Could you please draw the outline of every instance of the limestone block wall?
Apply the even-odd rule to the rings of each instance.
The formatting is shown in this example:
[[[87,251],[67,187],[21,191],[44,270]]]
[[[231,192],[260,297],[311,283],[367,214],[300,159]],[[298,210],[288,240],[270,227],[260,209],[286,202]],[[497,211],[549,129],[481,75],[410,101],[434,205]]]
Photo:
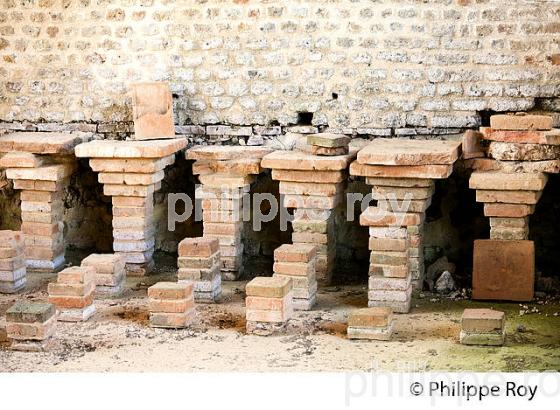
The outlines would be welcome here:
[[[88,122],[114,123],[131,120],[130,100],[125,94],[131,81],[156,80],[169,81],[173,92],[177,125],[223,123],[240,125],[297,124],[299,113],[313,113],[312,124],[334,127],[371,128],[477,127],[481,120],[479,111],[516,111],[533,109],[558,110],[560,89],[560,3],[552,0],[426,0],[288,0],[284,1],[254,0],[3,0],[0,4],[0,119],[5,121]]]

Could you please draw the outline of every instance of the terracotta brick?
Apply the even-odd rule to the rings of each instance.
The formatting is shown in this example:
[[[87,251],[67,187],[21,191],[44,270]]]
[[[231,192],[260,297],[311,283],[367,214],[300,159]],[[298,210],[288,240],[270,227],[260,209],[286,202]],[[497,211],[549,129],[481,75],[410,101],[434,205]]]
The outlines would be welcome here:
[[[311,183],[307,183],[284,181],[280,181],[279,186],[279,192],[282,194],[309,195],[330,196],[334,196],[340,194],[343,190],[341,184],[329,184]]]
[[[490,217],[502,217],[517,218],[529,216],[529,215],[533,214],[536,205],[517,204],[491,203],[484,203],[484,215]]]
[[[403,188],[395,187],[391,187],[375,186],[373,189],[374,199],[387,199],[389,200],[394,198],[399,199],[404,199],[417,200],[429,198],[433,195],[434,191],[432,187],[426,188],[421,188],[423,187],[415,188],[407,187]]]
[[[474,244],[473,265],[473,299],[507,300],[518,301],[529,301],[533,298],[535,274],[535,250],[533,241],[491,240],[476,240]]]
[[[403,291],[407,291],[411,284],[411,276],[409,275],[403,278],[399,278],[389,277],[377,275],[369,276],[368,285],[370,290],[380,290]]]
[[[89,306],[93,303],[94,299],[93,292],[84,296],[51,296],[50,294],[48,299],[50,303],[54,304],[57,308],[62,309],[81,309]]]
[[[25,152],[9,152],[0,158],[0,168],[37,168],[43,165],[43,158],[31,153]]]
[[[188,299],[192,296],[193,288],[193,284],[191,283],[158,282],[158,283],[148,288],[148,297],[154,299]]]
[[[360,225],[365,226],[395,227],[415,225],[419,225],[423,223],[425,215],[417,213],[404,213],[404,214],[385,211],[379,208],[369,206],[360,216]]]
[[[24,323],[18,323],[8,322],[6,325],[6,331],[8,338],[16,340],[44,340],[49,338],[55,333],[56,327],[56,317],[53,316],[44,322]]]
[[[535,115],[520,113],[513,115],[494,115],[490,117],[490,127],[497,130],[548,130],[552,129],[552,117],[543,115]]]
[[[82,296],[87,295],[94,291],[96,286],[94,282],[88,282],[83,284],[79,283],[68,284],[64,283],[48,283],[48,292],[49,296]]]
[[[284,244],[277,248],[274,252],[274,260],[278,262],[304,262],[306,263],[311,261],[316,258],[317,253],[317,249],[314,245],[310,245],[298,244],[299,245]]]
[[[461,145],[461,141],[416,140],[385,138],[378,138],[371,141],[366,147],[359,151],[357,158],[358,163],[369,165],[404,165],[408,166],[431,165],[449,165],[454,163],[458,159]]]
[[[248,158],[262,158],[273,150],[267,147],[253,146],[225,146],[209,145],[207,146],[196,146],[189,149],[186,153],[187,159],[196,160],[235,160],[241,157]]]
[[[328,244],[330,239],[329,235],[322,233],[297,232],[296,232],[292,233],[292,239],[293,243],[320,244]]]
[[[58,273],[57,283],[64,284],[86,284],[90,282],[94,282],[95,278],[95,269],[90,266],[73,266],[65,269]]]
[[[45,138],[46,133],[40,132],[17,132],[0,136],[0,152],[28,152],[38,154],[63,154],[65,155],[72,154],[76,145],[81,143],[90,139],[91,135],[87,133],[75,133],[53,132],[48,132],[48,138]]]
[[[194,317],[194,310],[190,310],[190,311],[178,313],[150,313],[150,327],[175,328],[183,328],[188,326],[193,321]]]
[[[265,156],[260,164],[264,168],[291,170],[326,171],[339,171],[347,169],[350,162],[354,159],[355,155],[344,155],[332,157],[323,156],[317,156],[299,151],[275,151]]]
[[[311,275],[315,275],[315,263],[291,262],[275,262],[273,266],[273,270],[275,274],[280,274],[292,276],[302,276],[307,277]]]
[[[151,196],[156,190],[154,185],[115,185],[105,184],[103,187],[103,193],[108,196],[125,196],[146,197]]]
[[[313,171],[281,169],[272,169],[272,177],[274,180],[285,181],[309,183],[338,183],[344,181],[347,177],[345,172],[341,171]]]
[[[350,312],[348,320],[348,326],[359,327],[385,327],[389,326],[392,320],[393,314],[391,309],[386,307],[374,307],[359,309]]]
[[[407,265],[409,256],[408,251],[401,252],[391,251],[373,251],[370,255],[370,263],[380,265],[391,265],[396,266],[403,265]]]
[[[103,184],[112,184],[117,185],[121,184],[128,185],[142,185],[146,186],[154,184],[164,179],[165,174],[163,170],[152,173],[102,173],[104,172],[98,174],[98,181]]]
[[[408,241],[405,239],[376,238],[370,237],[369,242],[369,250],[384,251],[405,251],[408,245]]]
[[[256,297],[258,296],[247,296],[245,300],[246,308],[250,310],[280,311],[281,312],[289,310],[288,304],[292,303],[290,298],[286,296],[282,298]]]
[[[124,141],[102,140],[97,140],[82,144],[76,147],[75,152],[76,157],[99,158],[126,158],[137,159],[160,158],[169,156],[186,147],[187,142],[185,138],[173,138],[175,139],[143,141]]]
[[[310,151],[313,155],[324,156],[335,156],[348,155],[349,151],[348,147],[335,147],[337,148],[324,147],[314,146],[314,145],[310,147]]]
[[[397,266],[392,265],[376,264],[369,264],[369,276],[381,276],[395,278],[406,278],[409,274],[409,268],[408,264]]]
[[[23,201],[41,202],[50,203],[57,201],[62,201],[62,196],[60,192],[37,191],[31,190],[25,190],[20,193],[20,199]]]
[[[342,195],[331,196],[309,195],[283,195],[283,205],[287,208],[303,208],[326,209],[334,209],[341,203],[343,199]]]
[[[259,175],[262,171],[260,158],[236,158],[238,159],[226,160],[202,160],[196,161],[193,165],[193,175],[205,175],[217,173],[221,174],[238,175]]]
[[[502,190],[504,191],[496,190],[476,190],[476,202],[493,203],[522,204],[531,205],[536,205],[542,195],[542,191],[524,191]]]
[[[350,166],[349,170],[351,175],[369,177],[405,178],[426,179],[445,179],[449,177],[453,170],[453,165],[422,165],[400,166],[378,165],[365,165],[354,161]]]
[[[243,222],[235,222],[233,223],[204,223],[203,229],[205,234],[224,235],[239,235],[243,228]]]
[[[92,158],[89,162],[91,168],[96,172],[115,173],[155,173],[162,170],[167,166],[173,164],[175,159],[174,155],[169,155],[161,158],[144,159],[140,158],[117,159],[107,158],[100,159]]]
[[[288,294],[292,288],[292,280],[289,278],[258,277],[256,277],[246,285],[246,292],[247,296],[255,296],[277,298],[281,298]]]
[[[153,206],[151,205],[148,207],[127,207],[113,206],[112,212],[114,217],[149,217],[153,216]]]
[[[547,175],[543,173],[515,173],[493,172],[472,172],[469,182],[469,186],[471,189],[494,190],[522,190],[539,191],[544,189],[548,179]]]
[[[485,155],[484,150],[481,145],[482,133],[472,130],[468,130],[463,134],[462,143],[462,155],[463,159],[468,159],[480,157],[484,157]]]
[[[367,184],[372,186],[395,187],[425,188],[434,188],[435,185],[433,180],[424,178],[411,178],[371,177],[366,177],[365,179]]]
[[[156,299],[150,298],[148,302],[148,308],[151,313],[180,313],[188,311],[194,308],[194,299],[192,296],[188,299],[178,299],[174,300],[168,299]]]
[[[120,273],[125,267],[125,263],[121,255],[117,254],[91,254],[82,260],[81,265],[82,267],[86,266],[94,268],[96,276],[100,274],[107,274]]]
[[[505,323],[505,313],[503,312],[490,309],[465,309],[461,318],[461,326],[463,331],[472,332],[499,332],[503,331]]]
[[[483,136],[486,140],[510,143],[542,144],[547,145],[560,145],[560,129],[553,129],[548,131],[528,130],[519,131],[513,130],[498,130],[487,127],[481,127],[480,132],[481,130]]]

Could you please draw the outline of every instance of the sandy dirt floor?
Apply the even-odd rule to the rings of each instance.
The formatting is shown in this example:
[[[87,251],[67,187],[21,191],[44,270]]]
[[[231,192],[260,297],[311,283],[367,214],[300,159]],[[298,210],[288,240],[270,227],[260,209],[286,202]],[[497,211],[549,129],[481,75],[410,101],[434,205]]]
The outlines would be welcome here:
[[[197,318],[192,328],[183,330],[151,329],[148,325],[146,290],[153,283],[163,280],[175,280],[173,271],[141,278],[128,278],[126,292],[120,298],[96,300],[98,313],[86,323],[60,323],[52,350],[44,353],[10,352],[8,343],[0,341],[0,372],[118,372],[249,371],[440,371],[529,371],[560,370],[560,300],[544,299],[522,306],[517,303],[483,303],[466,300],[450,300],[428,293],[416,293],[411,313],[396,316],[394,337],[391,342],[351,341],[345,338],[347,313],[352,309],[365,306],[367,297],[366,285],[329,287],[319,289],[317,307],[311,312],[296,312],[286,335],[270,337],[247,335],[244,328],[244,281],[224,283],[223,301],[215,305],[197,305]],[[465,307],[491,307],[507,313],[507,343],[501,348],[470,347],[459,345],[460,314]],[[30,274],[28,289],[21,295],[0,295],[0,328],[7,308],[19,298],[45,301],[47,282],[55,280],[55,275]]]

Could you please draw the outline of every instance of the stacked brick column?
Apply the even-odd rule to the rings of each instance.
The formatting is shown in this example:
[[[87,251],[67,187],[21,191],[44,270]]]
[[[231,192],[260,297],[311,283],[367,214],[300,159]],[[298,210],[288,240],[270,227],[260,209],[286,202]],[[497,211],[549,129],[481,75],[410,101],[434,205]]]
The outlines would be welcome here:
[[[73,322],[86,321],[97,311],[94,303],[95,281],[95,268],[87,266],[79,267],[76,266],[65,269],[58,273],[57,283],[48,283],[49,302],[57,307],[59,320]]]
[[[0,293],[16,293],[25,287],[26,283],[26,272],[24,248],[24,239],[21,232],[9,231],[0,231]]]
[[[198,146],[187,150],[187,159],[196,161],[193,165],[193,174],[198,175],[201,185],[196,192],[196,198],[202,200],[204,237],[219,239],[221,259],[221,271],[223,280],[234,280],[238,278],[242,271],[243,242],[243,221],[249,219],[244,213],[244,205],[243,196],[250,193],[250,185],[261,171],[261,158],[271,151],[267,148],[259,147],[217,146]]]
[[[83,267],[92,267],[95,271],[96,295],[109,295],[113,296],[120,295],[124,289],[125,275],[125,263],[122,255],[116,254],[92,254],[82,260],[81,265]]]
[[[178,250],[178,283],[186,282],[194,282],[194,295],[195,301],[200,302],[214,303],[219,300],[221,295],[220,252],[218,239],[201,237],[202,238],[186,238],[179,243]]]
[[[273,277],[283,278],[284,277],[291,278],[293,286],[293,304],[294,310],[311,310],[316,302],[317,283],[316,276],[317,249],[315,245],[307,244],[284,244],[275,250],[274,255]]]
[[[360,217],[360,224],[370,228],[370,239],[369,246],[371,251],[368,302],[369,307],[384,306],[392,308],[395,312],[406,313],[410,308],[413,279],[418,286],[423,282],[424,267],[422,235],[425,212],[430,203],[434,188],[433,179],[447,178],[453,170],[453,164],[459,156],[460,142],[452,141],[431,141],[388,139],[377,139],[360,151],[355,162],[350,167],[350,174],[366,177],[366,182],[373,186],[372,194],[378,205],[367,208]]]
[[[175,153],[185,147],[186,143],[185,139],[170,139],[168,140],[138,141],[95,141],[77,146],[75,156],[91,158],[90,165],[94,171],[99,172],[99,182],[104,184],[104,194],[112,197],[113,207],[113,250],[125,259],[128,276],[143,276],[153,269],[153,256],[155,244],[155,223],[153,215],[153,195],[161,186],[165,167],[173,163]]]
[[[316,272],[318,282],[329,283],[331,279],[336,252],[336,236],[334,228],[335,208],[343,202],[348,165],[355,157],[355,153],[343,155],[322,156],[300,151],[276,151],[264,157],[262,163],[263,167],[272,169],[272,178],[279,181],[280,192],[284,207],[294,209],[292,243],[297,244],[312,244],[317,246],[317,261]]]
[[[48,348],[56,329],[57,319],[55,306],[49,303],[45,303],[25,301],[18,301],[6,311],[6,330],[7,336],[11,341],[11,348],[14,350],[38,352],[46,350]]]
[[[150,326],[160,328],[186,328],[193,320],[195,315],[193,289],[193,282],[178,283],[166,282],[160,282],[148,288],[150,320]]]
[[[21,213],[22,221],[21,230],[25,236],[25,246],[27,270],[41,272],[50,272],[58,270],[64,263],[64,241],[63,237],[64,225],[63,221],[64,213],[63,192],[75,167],[75,162],[72,157],[75,145],[89,138],[89,135],[80,135],[60,133],[17,133],[0,137],[0,152],[6,153],[0,160],[0,168],[7,168],[6,173],[7,178],[13,180],[14,188],[21,190]]]
[[[246,327],[247,333],[259,335],[268,335],[285,332],[287,324],[293,314],[293,303],[292,280],[287,277],[256,277],[246,285]]]

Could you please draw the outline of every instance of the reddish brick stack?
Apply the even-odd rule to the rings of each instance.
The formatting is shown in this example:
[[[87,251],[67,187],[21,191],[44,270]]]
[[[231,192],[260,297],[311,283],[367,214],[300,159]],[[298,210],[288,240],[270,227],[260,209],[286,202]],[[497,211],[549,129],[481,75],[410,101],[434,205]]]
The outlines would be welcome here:
[[[56,329],[57,318],[55,306],[49,303],[45,303],[25,301],[18,301],[6,311],[6,331],[8,339],[12,342],[11,346],[13,350],[28,351],[38,352],[46,350],[49,346]]]
[[[121,294],[124,288],[125,276],[125,261],[121,254],[92,254],[82,260],[81,266],[86,267],[92,267],[95,271],[96,295],[110,295],[115,296]]]
[[[6,177],[13,180],[14,188],[21,189],[21,211],[22,221],[21,230],[25,237],[26,266],[28,271],[45,272],[57,271],[64,263],[63,219],[64,215],[63,193],[69,179],[75,168],[75,161],[72,155],[76,145],[90,138],[92,134],[78,133],[48,133],[48,139],[42,132],[25,132],[10,134],[0,137],[0,152],[6,153],[0,160],[0,168],[7,168]]]
[[[311,310],[316,302],[317,283],[316,276],[317,246],[309,244],[284,244],[275,250],[274,255],[273,277],[284,278],[290,278],[292,281],[293,304],[294,310]]]
[[[194,298],[196,302],[211,303],[217,302],[221,296],[220,252],[218,239],[203,237],[197,238],[186,238],[179,243],[178,250],[178,283],[186,281],[194,283]]]
[[[99,173],[98,178],[100,183],[104,184],[104,194],[112,197],[113,209],[113,250],[124,258],[128,275],[141,276],[149,273],[154,268],[153,257],[155,245],[155,227],[153,201],[154,192],[160,189],[165,174],[164,168],[174,162],[176,152],[184,148],[186,144],[185,139],[169,139],[165,140],[137,141],[119,141],[99,140],[79,145],[76,149],[76,156],[90,158],[90,165],[93,170]]]
[[[192,282],[175,283],[169,282],[160,282],[148,288],[150,320],[150,326],[160,328],[185,328],[193,321],[195,314],[193,290],[193,286]]]
[[[433,179],[447,178],[453,170],[453,163],[459,158],[460,148],[460,141],[432,141],[389,139],[376,139],[358,153],[357,160],[351,164],[350,174],[366,177],[366,182],[373,186],[372,192],[378,206],[366,209],[360,217],[360,224],[369,227],[370,237],[369,245],[371,252],[368,303],[370,307],[382,306],[391,307],[393,311],[403,313],[409,311],[411,302],[412,282],[417,286],[422,284],[424,273],[423,242],[423,226],[426,208],[430,205],[434,189]]]
[[[247,333],[262,335],[268,335],[285,332],[287,324],[293,313],[293,303],[292,280],[287,277],[256,277],[246,285],[246,327]]]
[[[393,328],[393,314],[391,309],[386,307],[374,307],[370,308],[359,309],[351,312],[348,321],[347,335],[349,339],[389,340],[391,339]]]
[[[263,167],[272,169],[272,178],[279,181],[279,188],[284,207],[294,209],[292,243],[297,244],[311,244],[317,246],[317,260],[316,273],[318,282],[330,283],[336,252],[336,234],[334,229],[335,209],[344,202],[344,193],[346,184],[348,164],[355,158],[355,152],[346,155],[322,156],[300,151],[276,151],[264,157],[262,163]],[[314,137],[312,141],[319,141],[320,137]]]
[[[461,321],[460,343],[466,345],[496,346],[500,346],[504,344],[506,335],[505,328],[505,316],[504,312],[497,311],[489,309],[465,309],[462,316]]]
[[[26,267],[24,249],[24,237],[20,232],[4,230],[0,232],[0,293],[16,293],[25,287],[26,283]]]
[[[57,308],[59,314],[57,318],[61,321],[77,322],[80,321],[86,321],[95,313],[96,309],[94,302],[95,282],[95,268],[88,266],[76,267],[78,266],[65,269],[58,273],[57,283],[49,283],[48,288],[49,302],[54,304]]]
[[[244,207],[243,196],[249,194],[251,184],[261,171],[261,158],[271,150],[263,147],[215,146],[198,146],[187,150],[187,158],[196,161],[193,166],[193,173],[199,176],[201,186],[196,191],[196,198],[202,200],[204,237],[219,239],[221,259],[221,272],[223,280],[236,280],[242,271],[243,242],[243,220],[248,218],[244,217]]]

